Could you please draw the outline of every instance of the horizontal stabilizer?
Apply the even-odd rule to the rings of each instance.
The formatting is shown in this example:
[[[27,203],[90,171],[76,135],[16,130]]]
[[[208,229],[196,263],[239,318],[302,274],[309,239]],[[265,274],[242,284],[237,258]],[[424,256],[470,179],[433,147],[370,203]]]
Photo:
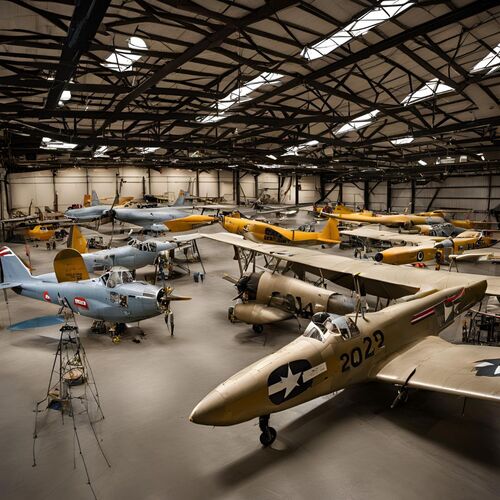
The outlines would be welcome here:
[[[13,288],[21,285],[23,283],[17,282],[3,282],[5,283],[0,283],[0,290],[3,290]]]

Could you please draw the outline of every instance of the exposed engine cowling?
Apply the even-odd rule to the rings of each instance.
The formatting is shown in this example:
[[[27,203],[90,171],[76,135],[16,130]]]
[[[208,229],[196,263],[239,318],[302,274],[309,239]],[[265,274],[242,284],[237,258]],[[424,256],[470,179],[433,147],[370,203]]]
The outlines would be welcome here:
[[[438,242],[433,246],[436,248],[449,248],[453,249],[454,245],[453,241],[450,237],[450,239],[446,239],[442,241]]]
[[[325,311],[340,314],[344,314],[354,311],[357,301],[351,297],[346,297],[328,290],[294,278],[268,272],[246,274],[235,283],[239,293],[238,297],[243,299],[243,304],[236,304],[230,313],[230,317],[250,324],[266,324],[290,318],[294,316],[309,317],[316,313]]]

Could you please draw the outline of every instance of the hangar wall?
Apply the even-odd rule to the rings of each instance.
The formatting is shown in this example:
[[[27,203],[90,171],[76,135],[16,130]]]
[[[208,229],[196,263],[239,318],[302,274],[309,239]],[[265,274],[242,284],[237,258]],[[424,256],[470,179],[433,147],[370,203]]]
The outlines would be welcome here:
[[[104,169],[85,169],[77,168],[58,170],[55,176],[49,171],[12,174],[8,175],[11,208],[27,211],[31,201],[36,206],[54,206],[54,188],[57,193],[59,210],[63,210],[73,203],[81,203],[85,193],[95,189],[101,198],[113,198],[121,180],[121,195],[139,197],[145,193],[166,194],[173,201],[181,189],[203,196],[222,196],[229,202],[235,202],[232,171],[212,169],[198,173],[199,179],[196,183],[196,172],[183,169],[170,168],[157,171],[131,167]],[[479,211],[486,211],[500,204],[500,176],[486,175],[469,177],[449,177],[440,182],[431,182],[424,185],[415,184],[415,207],[417,211],[426,210],[432,200],[432,208],[462,208]],[[257,185],[253,174],[240,175],[240,198],[243,203],[246,198],[253,199],[265,189],[273,198],[278,198],[278,184],[281,183],[281,203],[295,204],[295,176],[279,176],[274,173],[263,172],[258,177],[258,193],[254,192]],[[320,177],[312,175],[299,178],[299,201],[303,203],[313,202],[320,197]],[[391,188],[392,209],[398,212],[411,207],[411,183],[397,184],[392,183]],[[376,211],[387,209],[387,181],[369,183],[369,208]],[[342,187],[342,200],[349,205],[364,206],[364,182],[344,183]],[[336,187],[327,197],[332,201],[338,200],[340,187]],[[332,184],[326,184],[325,191],[331,190]]]
[[[437,208],[462,209],[481,212],[486,212],[500,204],[500,175],[484,175],[483,176],[449,177],[440,182],[430,182],[424,185],[415,184],[415,211],[426,211],[430,205],[430,209]],[[391,184],[391,210],[400,212],[411,207],[411,183]],[[369,209],[376,211],[383,211],[387,209],[387,193],[388,185],[386,181],[369,183],[370,194],[369,199]],[[364,208],[364,185],[362,181],[354,184],[344,183],[342,187],[342,201],[349,205],[353,205]],[[338,200],[340,187],[336,187],[327,197],[334,202]],[[326,193],[334,185],[328,183],[325,188]]]
[[[195,171],[174,168],[164,169],[160,172],[132,167],[119,167],[121,168],[91,169],[74,168],[57,170],[55,175],[50,171],[11,174],[8,176],[11,208],[27,211],[31,202],[37,207],[54,206],[54,190],[58,195],[58,210],[64,210],[73,203],[81,203],[85,193],[96,190],[100,198],[113,198],[121,182],[120,192],[124,196],[142,197],[144,193],[165,194],[173,201],[180,190],[189,190],[191,193],[209,197],[222,196],[228,201],[233,202],[235,198],[233,187],[233,171],[213,169],[201,172],[197,183]],[[258,175],[258,193],[255,192],[256,186],[253,174],[240,175],[240,198],[243,203],[246,198],[253,199],[265,189],[272,196],[277,199],[279,177],[274,173],[264,173]],[[300,178],[300,202],[312,202],[318,197],[319,181],[314,175]],[[281,203],[295,204],[295,178],[288,176],[282,179]],[[200,188],[197,194],[197,184]]]

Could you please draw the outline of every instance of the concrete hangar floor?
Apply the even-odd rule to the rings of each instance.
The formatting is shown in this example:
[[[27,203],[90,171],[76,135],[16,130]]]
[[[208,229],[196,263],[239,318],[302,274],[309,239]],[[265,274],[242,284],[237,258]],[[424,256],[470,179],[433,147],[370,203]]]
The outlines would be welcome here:
[[[105,419],[95,426],[100,442],[112,466],[108,469],[89,427],[82,424],[78,430],[93,487],[99,499],[278,499],[326,498],[331,499],[497,499],[500,486],[500,407],[482,401],[468,400],[462,417],[463,399],[424,391],[413,391],[406,406],[390,410],[396,389],[379,383],[359,386],[271,416],[272,425],[278,430],[278,439],[270,449],[260,447],[257,422],[249,422],[233,427],[213,428],[191,424],[187,418],[195,405],[213,388],[235,372],[293,340],[299,331],[293,320],[279,326],[266,328],[266,334],[256,334],[247,325],[229,323],[226,313],[236,290],[220,277],[226,272],[237,276],[238,270],[231,248],[206,239],[199,244],[207,271],[205,282],[196,284],[189,275],[174,281],[176,293],[192,296],[192,301],[175,303],[175,337],[170,337],[161,316],[141,323],[147,339],[136,345],[127,334],[119,345],[113,345],[108,337],[89,333],[91,320],[78,316],[82,339],[98,385]],[[37,467],[32,467],[34,404],[45,392],[58,338],[57,326],[17,332],[0,329],[0,497],[6,499],[92,499],[75,443],[70,419],[63,426],[58,412],[46,412],[37,443]],[[55,307],[9,293],[9,313],[13,322],[55,312]],[[54,253],[41,246],[31,251],[36,275],[51,271]],[[203,228],[202,232],[219,231],[220,227]],[[0,314],[8,314],[1,298]],[[12,248],[22,251],[21,244]]]

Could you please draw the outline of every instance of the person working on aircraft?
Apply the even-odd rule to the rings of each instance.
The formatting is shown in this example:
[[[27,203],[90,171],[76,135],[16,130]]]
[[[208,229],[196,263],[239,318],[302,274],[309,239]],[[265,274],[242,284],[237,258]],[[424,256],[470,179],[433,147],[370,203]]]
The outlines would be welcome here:
[[[437,251],[435,257],[435,270],[438,271],[440,270],[441,264],[441,252]]]
[[[332,213],[333,211],[332,207],[330,205],[328,201],[323,209],[323,212],[328,213]]]

